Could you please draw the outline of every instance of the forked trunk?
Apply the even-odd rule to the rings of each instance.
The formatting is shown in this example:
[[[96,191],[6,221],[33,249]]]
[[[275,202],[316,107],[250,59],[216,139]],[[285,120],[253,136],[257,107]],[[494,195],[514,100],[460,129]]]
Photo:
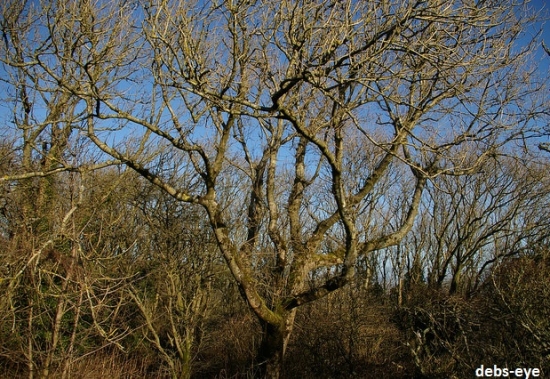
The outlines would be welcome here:
[[[262,340],[257,360],[259,368],[259,377],[263,378],[274,379],[280,378],[283,372],[284,358],[289,339],[293,328],[296,309],[284,314],[283,321],[278,325],[274,325],[261,321],[262,325]]]

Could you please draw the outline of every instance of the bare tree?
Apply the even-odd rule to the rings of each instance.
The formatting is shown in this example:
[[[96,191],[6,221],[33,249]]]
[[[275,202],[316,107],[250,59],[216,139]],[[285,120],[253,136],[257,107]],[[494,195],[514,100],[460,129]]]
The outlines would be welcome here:
[[[548,191],[546,183],[544,163],[527,156],[512,158],[491,159],[483,163],[475,173],[458,177],[439,176],[428,188],[422,204],[423,211],[412,233],[402,242],[410,262],[420,259],[425,262],[421,266],[427,282],[430,286],[440,289],[447,284],[450,294],[459,293],[468,295],[476,289],[493,264],[497,264],[505,257],[516,256],[530,251],[530,239],[534,236],[544,236],[547,226],[546,204],[548,200]]]
[[[223,268],[211,231],[206,225],[206,217],[199,212],[203,209],[191,209],[158,189],[154,188],[142,188],[136,192],[134,202],[140,210],[140,215],[135,221],[145,229],[137,245],[141,255],[148,251],[147,256],[137,260],[133,265],[133,271],[142,273],[127,290],[140,312],[143,324],[142,333],[167,364],[172,378],[190,378],[202,340],[205,321],[216,304],[213,287],[216,268]]]
[[[2,7],[3,65],[17,74],[8,84],[18,95],[25,117],[14,120],[23,130],[33,130],[25,93],[50,94],[50,88],[67,97],[77,115],[73,123],[107,156],[130,167],[179,201],[200,205],[205,209],[213,234],[242,295],[262,325],[264,334],[257,362],[268,377],[278,377],[297,308],[344,286],[356,276],[356,262],[371,252],[398,244],[413,226],[427,182],[441,174],[459,175],[473,171],[486,156],[497,154],[509,141],[524,137],[530,120],[540,105],[533,71],[526,69],[533,45],[520,46],[518,41],[529,20],[521,10],[522,1],[351,1],[283,1],[279,3],[256,1],[62,1],[49,0],[40,5],[25,4],[15,13],[16,1]],[[363,215],[382,185],[386,194],[401,200],[399,216],[381,205],[377,217],[366,223]],[[162,161],[167,157],[175,162],[169,169],[186,175],[171,175]],[[391,179],[397,171],[407,181],[407,187]],[[324,272],[324,279],[309,285],[312,274]]]
[[[124,220],[121,214],[110,209],[108,199],[127,175],[113,177],[104,172],[97,175],[73,173],[48,177],[51,191],[48,197],[48,213],[44,214],[45,207],[35,211],[38,221],[24,217],[20,213],[28,204],[28,187],[24,184],[10,184],[8,193],[2,193],[0,199],[6,204],[3,210],[2,235],[3,248],[0,257],[3,268],[0,283],[4,296],[0,299],[0,318],[2,322],[0,350],[0,357],[18,370],[20,377],[25,373],[28,378],[70,377],[77,362],[86,356],[111,347],[124,349],[121,342],[130,332],[121,316],[129,300],[124,287],[134,275],[120,272],[118,267],[125,256],[116,247],[124,244],[122,235],[113,240],[105,230],[115,229],[120,234]]]

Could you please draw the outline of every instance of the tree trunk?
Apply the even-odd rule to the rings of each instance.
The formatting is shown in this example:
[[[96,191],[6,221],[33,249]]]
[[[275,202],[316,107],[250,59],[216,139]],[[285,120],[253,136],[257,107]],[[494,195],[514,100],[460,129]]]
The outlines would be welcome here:
[[[277,325],[270,324],[261,320],[262,328],[262,340],[257,358],[257,362],[259,369],[259,377],[271,379],[276,379],[280,378],[283,372],[284,358],[289,339],[293,328],[296,311],[296,308],[289,312],[285,312],[281,323]]]
[[[272,325],[268,323],[264,323],[262,326],[262,340],[257,360],[260,376],[264,378],[274,379],[278,379],[281,374],[283,366],[285,332],[281,325]]]

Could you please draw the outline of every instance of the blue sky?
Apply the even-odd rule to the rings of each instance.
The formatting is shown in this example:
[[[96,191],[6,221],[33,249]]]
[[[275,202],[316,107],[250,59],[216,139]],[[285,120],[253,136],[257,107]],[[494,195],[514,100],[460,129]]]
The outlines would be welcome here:
[[[531,0],[530,7],[539,14],[544,21],[542,21],[532,30],[527,32],[524,39],[527,41],[534,36],[537,32],[542,31],[541,39],[545,41],[546,46],[550,48],[550,0]],[[537,67],[540,71],[541,78],[550,78],[550,56],[545,53],[541,45],[537,50]],[[2,125],[9,124],[9,121],[12,115],[8,108],[9,104],[2,104],[6,94],[2,93],[0,96],[0,122]],[[0,82],[0,91],[5,92],[5,85]],[[3,125],[0,128],[0,139],[4,133],[3,132]],[[0,75],[5,74],[0,71]]]
[[[550,48],[550,0],[532,0],[531,5],[533,9],[539,12],[539,14],[545,21],[541,22],[539,25],[542,30],[542,38],[547,46]]]

